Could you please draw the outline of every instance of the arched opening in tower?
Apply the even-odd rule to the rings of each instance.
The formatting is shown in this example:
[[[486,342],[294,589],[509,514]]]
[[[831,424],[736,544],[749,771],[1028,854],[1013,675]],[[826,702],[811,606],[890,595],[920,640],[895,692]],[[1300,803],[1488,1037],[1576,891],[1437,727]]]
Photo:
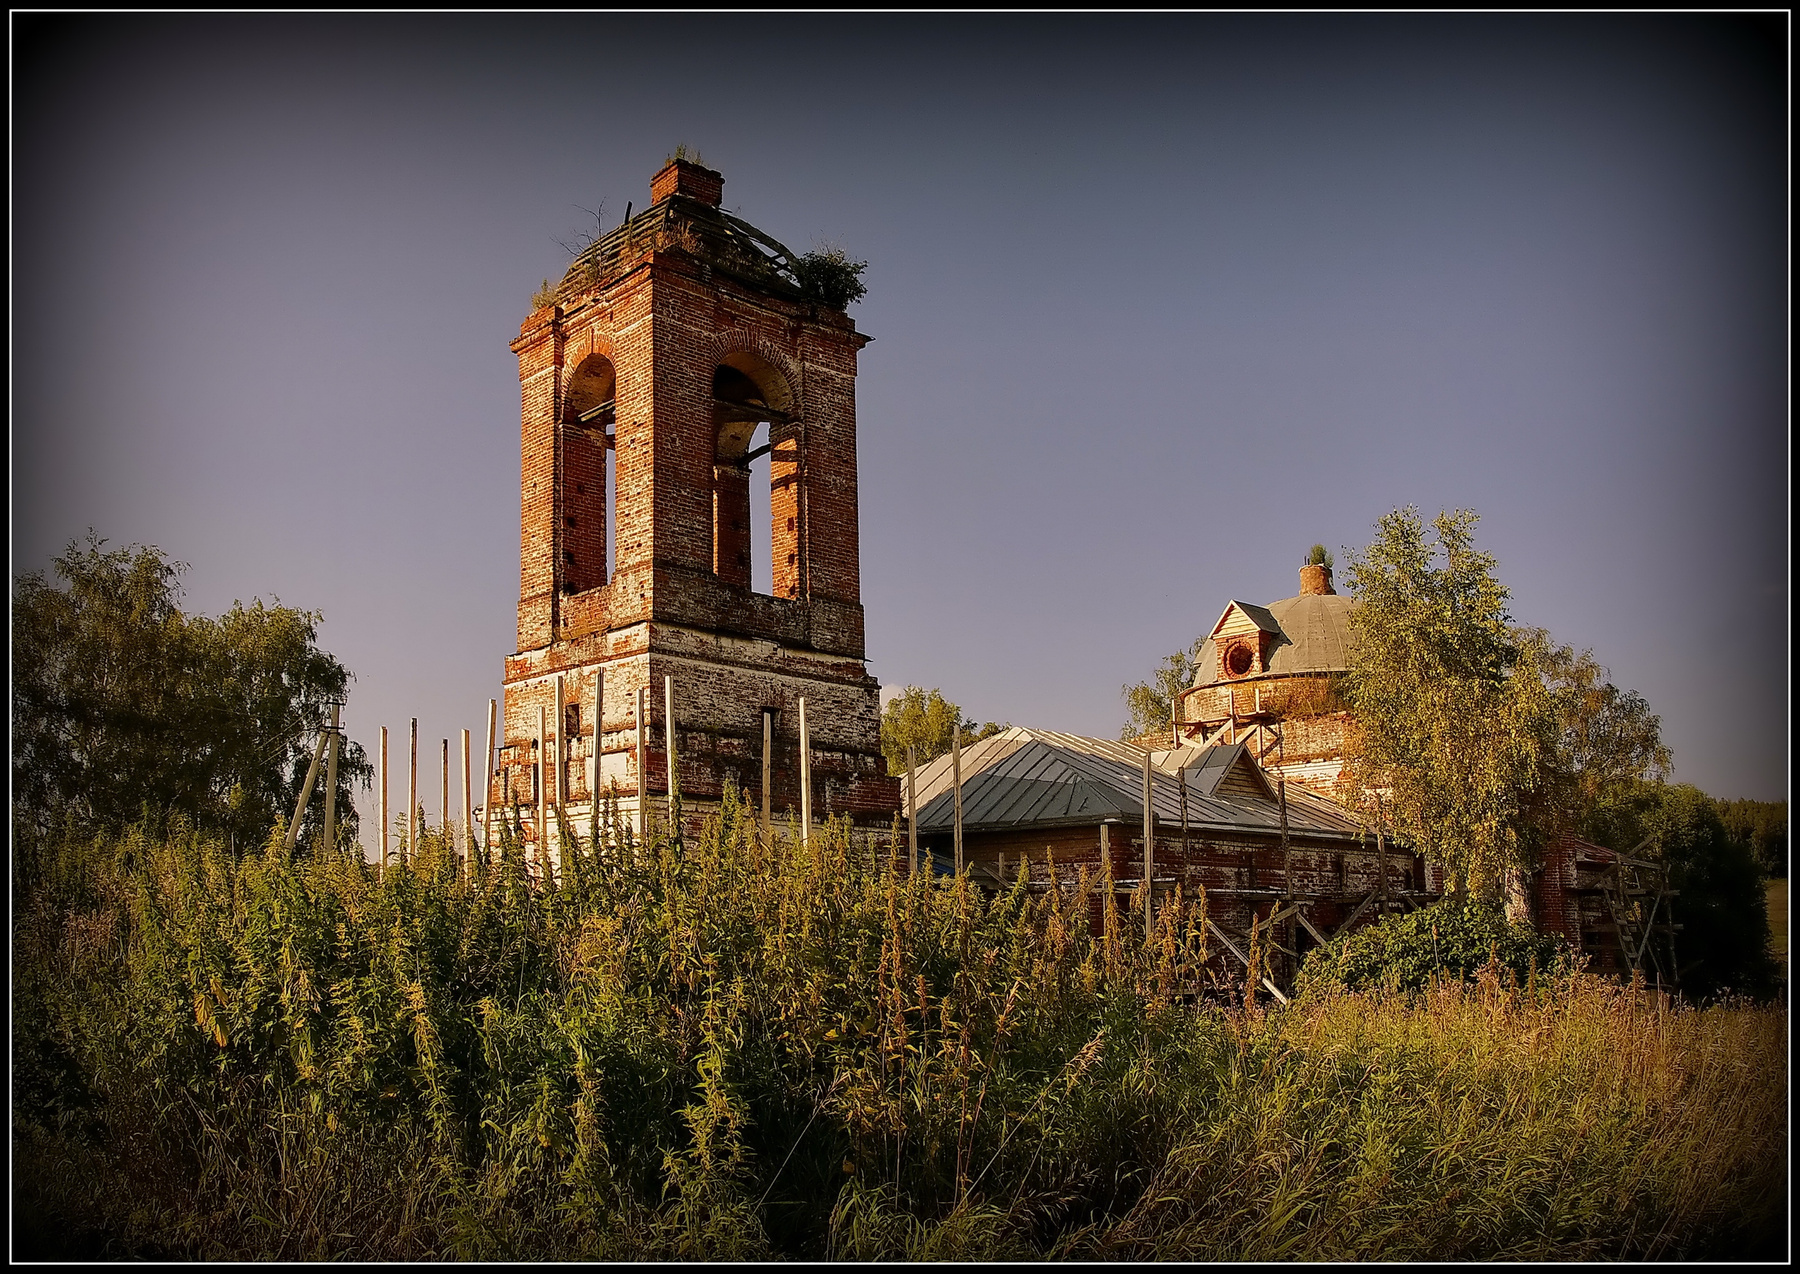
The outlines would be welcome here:
[[[600,354],[590,355],[579,363],[566,382],[562,415],[563,463],[557,570],[562,593],[575,593],[610,582],[610,546],[614,543],[615,477],[612,445],[615,420],[616,376],[612,362]]]
[[[797,598],[799,520],[797,443],[791,415],[792,399],[784,377],[768,363],[749,354],[733,354],[714,370],[713,400],[716,437],[713,514],[713,570],[721,581],[756,592]]]

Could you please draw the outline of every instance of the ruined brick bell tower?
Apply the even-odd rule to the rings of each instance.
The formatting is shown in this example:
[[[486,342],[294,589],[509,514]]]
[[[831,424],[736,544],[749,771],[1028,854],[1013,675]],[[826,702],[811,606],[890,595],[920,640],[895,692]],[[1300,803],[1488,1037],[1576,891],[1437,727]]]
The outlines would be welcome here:
[[[769,802],[778,821],[800,807],[799,700],[806,699],[815,820],[848,813],[861,824],[887,824],[900,798],[880,755],[879,685],[866,669],[859,573],[855,384],[858,352],[868,339],[808,279],[804,265],[776,241],[721,209],[722,175],[678,158],[652,178],[652,204],[579,254],[548,303],[529,316],[511,347],[519,358],[522,395],[521,585],[516,653],[505,661],[503,744],[489,799],[520,808],[530,835],[533,809],[562,799],[575,826],[584,828],[591,796],[617,791],[620,813],[634,825],[666,818],[665,677],[673,677],[678,786],[690,829],[731,782],[761,803],[765,722],[772,740]],[[767,473],[768,537],[752,532],[752,484]],[[768,559],[753,570],[753,546],[760,540]]]

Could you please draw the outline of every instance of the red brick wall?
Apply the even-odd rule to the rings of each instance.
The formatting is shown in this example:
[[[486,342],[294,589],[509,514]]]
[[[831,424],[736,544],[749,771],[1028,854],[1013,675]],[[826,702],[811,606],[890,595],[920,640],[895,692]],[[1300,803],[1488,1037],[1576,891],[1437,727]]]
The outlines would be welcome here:
[[[607,582],[605,486],[606,439],[601,431],[572,424],[562,427],[562,460],[559,540],[560,574],[564,588],[574,593],[600,587]]]
[[[747,587],[751,584],[750,472],[732,465],[716,465],[714,469],[714,573],[726,584]]]

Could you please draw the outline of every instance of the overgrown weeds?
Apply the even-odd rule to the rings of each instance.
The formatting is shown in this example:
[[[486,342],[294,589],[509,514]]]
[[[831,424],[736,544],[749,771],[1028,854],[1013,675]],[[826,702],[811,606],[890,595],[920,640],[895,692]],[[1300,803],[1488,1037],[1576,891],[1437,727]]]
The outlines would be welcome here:
[[[1694,1008],[1573,975],[1520,987],[1498,972],[1417,995],[1328,995],[1281,1012],[1204,1005],[1192,996],[1207,950],[1203,907],[1170,905],[1149,945],[1126,920],[1089,935],[1090,879],[987,897],[969,883],[917,874],[847,832],[767,839],[735,804],[696,841],[574,843],[558,880],[536,884],[514,839],[493,863],[464,868],[435,836],[408,868],[268,853],[242,861],[197,834],[14,846],[14,1133],[17,1254],[276,1258],[819,1257],[1550,1258],[1733,1255],[1774,1245],[1785,1224],[1785,1011],[1736,1005]]]

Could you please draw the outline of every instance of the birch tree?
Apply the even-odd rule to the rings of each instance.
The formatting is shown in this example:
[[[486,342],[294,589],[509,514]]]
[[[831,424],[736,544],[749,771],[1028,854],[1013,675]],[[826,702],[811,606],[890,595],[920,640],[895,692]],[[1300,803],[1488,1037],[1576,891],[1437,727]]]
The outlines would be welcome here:
[[[1344,691],[1356,721],[1345,759],[1354,788],[1379,795],[1396,831],[1451,874],[1454,885],[1496,897],[1508,870],[1528,864],[1534,847],[1530,805],[1556,736],[1556,715],[1542,665],[1543,643],[1519,640],[1507,609],[1509,591],[1497,580],[1495,558],[1474,548],[1475,513],[1463,509],[1440,514],[1428,528],[1411,505],[1381,518],[1375,540],[1349,561],[1353,647]]]

